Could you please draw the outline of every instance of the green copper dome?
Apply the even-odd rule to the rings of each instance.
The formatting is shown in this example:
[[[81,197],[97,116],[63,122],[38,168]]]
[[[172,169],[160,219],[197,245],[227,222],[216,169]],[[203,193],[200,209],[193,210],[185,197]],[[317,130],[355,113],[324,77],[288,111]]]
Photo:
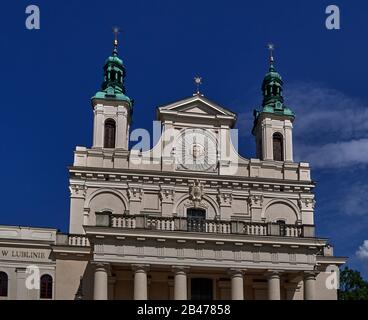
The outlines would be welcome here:
[[[271,114],[281,116],[289,117],[294,119],[295,115],[293,111],[288,107],[284,104],[283,91],[283,83],[281,75],[277,72],[274,66],[274,60],[271,54],[269,71],[265,76],[262,83],[262,88],[263,100],[262,105],[259,110],[254,110],[254,126],[256,125],[258,118],[261,114]]]
[[[117,43],[118,45],[116,38],[114,44],[114,49],[112,55],[106,59],[105,64],[103,68],[104,72],[104,79],[100,90],[96,94],[93,98],[106,99],[113,99],[127,101],[132,105],[132,100],[124,94],[126,93],[124,81],[125,80],[126,72],[123,62],[118,56]]]
[[[123,68],[123,61],[117,56],[111,56],[107,58],[105,62],[106,66],[108,64],[115,64],[115,65],[120,67]]]

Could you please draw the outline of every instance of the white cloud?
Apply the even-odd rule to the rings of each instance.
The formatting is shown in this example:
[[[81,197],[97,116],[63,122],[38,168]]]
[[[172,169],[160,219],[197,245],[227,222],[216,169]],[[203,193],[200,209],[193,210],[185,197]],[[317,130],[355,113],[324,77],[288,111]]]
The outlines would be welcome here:
[[[368,240],[365,240],[363,243],[356,252],[357,257],[361,259],[368,259]]]
[[[300,83],[288,86],[285,93],[286,101],[295,112],[296,116],[295,128],[294,132],[297,138],[303,139],[305,136],[310,137],[319,137],[323,139],[337,138],[344,140],[352,138],[357,139],[363,137],[367,137],[368,131],[368,102],[360,99],[349,96],[339,91],[325,87],[322,85],[314,83]]]
[[[310,162],[313,168],[323,169],[328,168],[351,168],[368,165],[368,101],[350,96],[344,93],[317,83],[296,83],[285,85],[285,102],[296,114],[293,133],[295,161]],[[250,111],[238,114],[238,126],[241,139],[251,139],[251,132],[253,118]]]
[[[294,139],[295,157],[297,161],[309,161],[314,168],[337,168],[350,167],[368,164],[368,102],[355,98],[333,89],[327,88],[319,84],[307,83],[300,83],[298,84],[290,85],[285,94],[287,101],[290,106],[296,113],[296,119],[294,127]]]
[[[335,202],[339,206],[334,210],[336,210],[344,214],[351,215],[367,215],[368,211],[368,186],[366,183],[358,182],[352,183],[354,184],[349,183],[343,195],[338,198],[340,199]]]
[[[356,166],[364,164],[368,164],[368,139],[364,138],[363,139],[346,141],[342,142],[330,143],[323,145],[304,145],[301,140],[299,146],[296,142],[295,146],[298,160],[303,161],[308,160],[314,168],[338,168],[350,166]]]

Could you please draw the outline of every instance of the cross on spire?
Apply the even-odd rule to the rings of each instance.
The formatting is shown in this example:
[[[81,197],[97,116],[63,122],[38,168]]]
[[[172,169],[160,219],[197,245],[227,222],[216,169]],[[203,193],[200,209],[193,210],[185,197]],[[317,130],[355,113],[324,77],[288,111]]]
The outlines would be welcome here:
[[[273,63],[274,61],[273,52],[275,48],[275,45],[273,43],[269,43],[268,42],[267,47],[270,53],[270,69],[273,69]]]
[[[198,76],[196,76],[194,77],[194,81],[195,83],[197,88],[197,92],[195,93],[199,94],[200,92],[199,87],[200,89],[200,85],[202,85],[202,78]]]
[[[116,56],[118,53],[118,34],[120,33],[120,29],[119,28],[115,26],[114,28],[113,26],[114,40],[114,48],[113,52]]]

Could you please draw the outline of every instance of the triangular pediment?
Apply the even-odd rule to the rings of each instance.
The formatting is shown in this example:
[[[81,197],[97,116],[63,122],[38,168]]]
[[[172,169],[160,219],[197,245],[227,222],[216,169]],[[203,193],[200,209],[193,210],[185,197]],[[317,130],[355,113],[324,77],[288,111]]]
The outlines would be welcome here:
[[[204,114],[208,114],[208,110],[206,110],[200,106],[194,105],[196,106],[191,106],[184,111],[190,113]]]
[[[158,115],[173,114],[187,116],[194,116],[196,115],[202,117],[222,117],[236,120],[236,114],[225,108],[204,97],[203,95],[195,94],[194,96],[181,100],[162,106],[158,108]]]

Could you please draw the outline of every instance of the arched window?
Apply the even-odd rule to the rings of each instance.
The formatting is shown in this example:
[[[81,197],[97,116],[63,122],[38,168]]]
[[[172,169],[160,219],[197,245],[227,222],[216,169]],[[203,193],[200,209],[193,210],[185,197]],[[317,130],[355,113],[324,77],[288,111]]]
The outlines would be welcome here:
[[[188,231],[197,232],[205,232],[205,223],[206,213],[204,209],[196,208],[189,208],[191,209],[187,209],[187,227]]]
[[[41,276],[40,283],[40,298],[43,299],[52,299],[53,287],[53,280],[51,276],[46,274],[46,275]]]
[[[110,73],[110,80],[114,81],[115,79],[115,71],[112,70]]]
[[[115,144],[116,128],[116,124],[114,120],[112,119],[108,119],[105,121],[104,136],[104,148],[115,148]]]
[[[273,87],[273,94],[275,97],[278,93],[278,87],[275,85],[273,85],[272,89]]]
[[[8,275],[4,272],[0,272],[0,297],[7,297],[8,295]]]
[[[273,159],[276,161],[282,161],[284,160],[283,149],[283,136],[279,133],[275,133],[273,136]]]

